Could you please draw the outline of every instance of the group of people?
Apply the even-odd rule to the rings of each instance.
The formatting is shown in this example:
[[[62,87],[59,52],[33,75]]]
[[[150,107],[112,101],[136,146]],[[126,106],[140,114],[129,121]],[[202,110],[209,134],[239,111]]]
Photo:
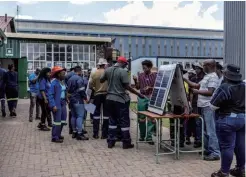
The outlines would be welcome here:
[[[180,65],[181,70],[183,74],[184,85],[189,103],[191,112],[201,115],[204,121],[204,135],[202,135],[201,119],[189,119],[180,121],[180,142],[179,146],[184,148],[184,144],[190,145],[192,143],[190,137],[194,136],[194,148],[198,148],[202,146],[201,137],[204,136],[204,145],[205,153],[204,160],[210,161],[219,160],[221,159],[221,169],[210,176],[215,177],[226,177],[230,175],[238,177],[245,177],[245,93],[245,84],[240,73],[240,67],[231,64],[227,65],[223,68],[219,63],[212,59],[208,59],[202,63],[196,63],[192,65],[192,69],[187,71]],[[148,109],[148,105],[154,86],[157,73],[151,71],[152,65],[151,61],[142,61],[143,73],[138,74],[138,77],[134,76],[133,79],[135,82],[136,88],[139,89],[141,94],[146,96],[143,98],[138,98],[138,111],[144,111]],[[152,140],[152,135],[155,131],[155,125],[148,119],[147,129],[145,122],[146,116],[138,115],[140,133],[140,137],[139,141],[146,141],[151,144],[154,144]],[[175,114],[181,114],[185,112],[183,106],[172,105],[169,99],[166,105],[166,112],[171,112]],[[174,122],[170,118],[170,135],[171,139],[174,139]],[[233,157],[233,153],[235,153],[237,162],[236,168],[230,170]],[[172,147],[174,144],[172,141]]]
[[[130,92],[138,96],[138,111],[143,111],[147,110],[149,102],[155,83],[157,75],[157,71],[153,69],[152,61],[146,60],[142,62],[142,66],[143,72],[133,77],[136,90],[131,86],[129,76],[127,69],[128,62],[126,58],[119,56],[116,63],[110,64],[104,59],[100,58],[96,69],[94,69],[85,76],[81,67],[77,66],[73,68],[68,72],[64,68],[57,66],[50,68],[37,69],[36,72],[29,76],[30,98],[29,121],[33,122],[33,109],[36,104],[36,119],[41,119],[38,128],[43,131],[50,131],[52,127],[52,136],[51,141],[57,143],[62,143],[64,139],[61,133],[63,128],[67,121],[67,105],[69,108],[69,133],[78,140],[88,140],[89,138],[85,136],[84,123],[87,116],[87,112],[85,108],[85,104],[92,103],[96,106],[95,113],[90,113],[91,121],[93,124],[93,138],[98,139],[101,133],[101,139],[107,139],[108,148],[113,148],[118,140],[122,141],[123,149],[133,148],[134,146],[131,141],[129,108],[130,104]],[[210,176],[215,177],[226,177],[230,174],[237,177],[244,177],[245,163],[245,84],[240,73],[240,67],[233,65],[228,65],[223,68],[219,63],[212,59],[208,59],[202,63],[194,63],[191,70],[187,71],[180,66],[183,76],[184,84],[191,111],[200,115],[204,121],[204,135],[201,134],[201,121],[198,119],[189,119],[180,122],[180,147],[192,144],[191,137],[194,136],[194,148],[198,148],[202,146],[201,137],[204,136],[204,145],[205,153],[204,160],[210,161],[221,160],[221,169]],[[2,106],[2,117],[6,116],[4,101],[6,95],[11,116],[15,117],[18,94],[18,85],[17,76],[13,65],[9,65],[8,72],[0,68],[0,86],[1,88],[0,95]],[[147,128],[145,122],[146,117],[138,115],[140,133],[140,137],[139,141],[146,141],[153,146],[152,136],[156,128],[155,123],[148,120]],[[184,110],[183,106],[172,105],[169,97],[166,107],[166,111],[176,114],[182,114]],[[173,138],[175,129],[173,120],[170,120],[170,134],[172,140]],[[230,170],[233,157],[233,153],[235,153],[237,162],[236,168]],[[103,120],[102,125],[102,133],[99,132],[101,119]],[[41,107],[41,117],[40,114],[39,107]]]
[[[6,102],[5,98],[7,98],[8,107],[10,115],[8,116],[15,118],[17,115],[16,111],[18,99],[18,75],[13,64],[9,64],[11,65],[8,65],[8,71],[0,67],[0,91],[1,109],[2,117],[6,117],[5,100]]]
[[[56,66],[51,69],[50,68],[36,69],[36,72],[29,76],[30,98],[29,121],[33,122],[33,112],[35,104],[36,106],[36,119],[41,119],[38,128],[43,131],[50,131],[52,127],[52,136],[51,141],[57,143],[62,143],[64,138],[61,133],[63,128],[67,121],[67,104],[69,108],[69,122],[69,133],[78,140],[87,140],[90,139],[84,135],[88,132],[84,130],[84,122],[87,116],[87,112],[85,108],[85,104],[92,103],[96,106],[95,112],[90,115],[93,125],[93,138],[98,140],[100,133],[100,120],[103,119],[102,128],[101,139],[107,139],[108,144],[108,148],[113,148],[116,142],[120,140],[123,144],[123,149],[133,148],[135,146],[131,143],[130,128],[130,121],[129,112],[130,100],[129,91],[137,95],[141,98],[145,97],[132,88],[130,84],[128,73],[126,68],[128,63],[127,59],[119,56],[117,62],[111,65],[104,59],[99,59],[97,66],[89,75],[85,76],[81,67],[78,66],[71,68],[69,73],[64,68]],[[41,118],[39,108],[39,107],[41,107]]]

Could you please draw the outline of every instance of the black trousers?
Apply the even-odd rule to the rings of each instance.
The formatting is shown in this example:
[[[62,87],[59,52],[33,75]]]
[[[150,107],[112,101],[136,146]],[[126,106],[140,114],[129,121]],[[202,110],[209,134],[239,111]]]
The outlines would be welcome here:
[[[101,115],[101,106],[103,109],[103,116],[102,133],[102,137],[107,137],[108,135],[109,116],[108,109],[106,107],[106,94],[96,94],[94,98],[94,104],[96,107],[96,109],[93,116],[93,134],[96,136],[98,136],[99,132],[100,121]]]
[[[121,131],[121,135],[123,144],[131,144],[130,127],[130,121],[129,110],[130,102],[124,103],[117,102],[117,101],[108,100],[106,101],[107,105],[107,108],[109,112],[109,120],[108,139],[108,143],[115,143],[118,138],[118,132],[120,126]]]
[[[72,133],[73,132],[72,127],[71,120],[72,116],[71,111],[71,106],[72,105],[68,104],[69,112],[69,121],[68,119],[69,127],[69,132]]]
[[[51,112],[49,108],[48,104],[45,103],[44,99],[39,99],[39,101],[41,108],[42,111],[41,116],[41,124],[45,124],[46,123],[46,119],[48,124],[50,126],[52,126]]]
[[[192,136],[196,138],[196,119],[194,118],[189,119],[187,120],[186,133],[186,137],[188,138]],[[198,114],[198,110],[197,106],[192,106],[192,112]]]
[[[185,141],[184,123],[184,119],[180,119],[180,144],[183,144]],[[170,119],[170,138],[173,139],[174,139],[174,132],[175,134],[174,129],[175,131],[174,120],[172,119]],[[173,113],[176,114],[183,114],[184,112],[184,108],[180,106],[174,106],[174,108]],[[178,124],[176,128],[177,128],[178,131]]]

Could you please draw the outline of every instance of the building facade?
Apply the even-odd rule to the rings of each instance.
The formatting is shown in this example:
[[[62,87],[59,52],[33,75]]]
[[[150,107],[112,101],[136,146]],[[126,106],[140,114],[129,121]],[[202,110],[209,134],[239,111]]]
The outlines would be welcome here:
[[[246,2],[244,1],[225,1],[224,4],[224,37],[225,41],[224,43],[225,47],[225,52],[224,59],[225,63],[229,63],[237,65],[241,67],[241,72],[243,76],[245,80],[245,54],[246,48],[245,43],[246,37],[245,32],[246,34],[246,26],[245,28],[246,22]]]
[[[51,34],[59,35],[78,36],[106,37],[110,37],[114,42],[113,47],[119,50],[122,55],[135,59],[141,57],[165,56],[178,57],[223,57],[224,50],[223,39],[223,31],[219,30],[211,30],[195,29],[158,27],[144,26],[122,25],[109,24],[91,23],[64,22],[56,21],[30,20],[16,20],[17,28],[18,31],[24,33]]]

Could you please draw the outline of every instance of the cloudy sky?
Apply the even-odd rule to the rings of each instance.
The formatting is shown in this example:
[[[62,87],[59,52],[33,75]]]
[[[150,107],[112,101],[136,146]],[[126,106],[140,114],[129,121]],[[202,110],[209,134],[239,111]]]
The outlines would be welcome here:
[[[223,2],[218,2],[214,1],[210,2],[206,1],[198,2],[200,1],[172,1],[168,2],[154,1],[112,1],[102,1],[98,2],[94,1],[80,1],[76,0],[55,2],[33,1],[29,0],[11,1],[0,1],[0,15],[4,15],[6,13],[10,16],[16,16],[17,5],[19,5],[19,18],[30,19],[34,19],[64,21],[89,22],[111,23],[118,24],[127,24],[142,25],[159,26],[182,27],[195,28],[218,29],[223,29]]]

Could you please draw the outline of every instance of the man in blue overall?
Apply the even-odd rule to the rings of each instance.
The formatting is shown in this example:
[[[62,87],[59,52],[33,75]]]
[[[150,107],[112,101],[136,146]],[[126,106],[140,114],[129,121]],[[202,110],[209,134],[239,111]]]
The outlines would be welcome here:
[[[5,88],[4,77],[6,73],[6,69],[5,71],[4,69],[0,67],[0,93],[1,107],[2,117],[6,117],[5,104]]]
[[[67,75],[65,77],[65,84],[68,85],[68,81],[74,74],[75,76],[74,69],[75,68],[71,68],[69,73],[67,73]],[[71,108],[70,104],[68,104],[69,110],[69,122],[68,120],[69,124],[69,134],[72,134],[72,130],[71,119],[72,115],[71,112]]]
[[[75,74],[68,80],[68,92],[70,99],[71,110],[72,116],[71,122],[73,131],[72,136],[72,138],[77,138],[77,140],[86,140],[90,139],[86,137],[85,136],[83,132],[83,126],[85,111],[84,105],[84,101],[87,100],[87,96],[85,92],[85,87],[84,82],[81,76],[82,74],[82,69],[80,66],[76,66],[74,70]]]
[[[40,105],[37,97],[39,92],[39,84],[37,80],[38,80],[38,76],[40,72],[40,70],[38,67],[35,72],[29,75],[31,76],[28,77],[29,81],[30,95],[30,100],[29,117],[29,122],[32,122],[33,120],[33,111],[36,104],[36,119],[40,119]]]

